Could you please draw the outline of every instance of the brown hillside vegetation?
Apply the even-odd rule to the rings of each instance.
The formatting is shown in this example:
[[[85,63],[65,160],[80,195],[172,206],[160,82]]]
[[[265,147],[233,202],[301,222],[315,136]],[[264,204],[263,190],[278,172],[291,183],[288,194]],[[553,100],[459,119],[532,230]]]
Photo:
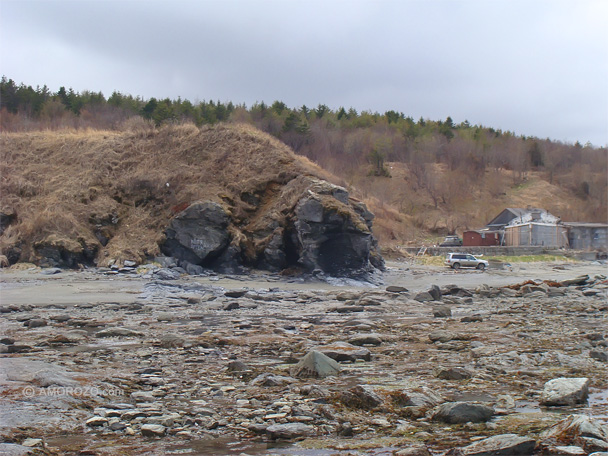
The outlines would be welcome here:
[[[450,233],[462,234],[464,230],[481,228],[506,207],[540,207],[567,221],[605,222],[607,218],[606,196],[601,194],[594,198],[569,190],[567,186],[550,183],[543,172],[529,171],[523,177],[514,171],[502,169],[487,169],[472,177],[460,172],[453,172],[441,164],[428,165],[422,169],[401,162],[387,162],[386,167],[390,172],[391,178],[366,175],[364,166],[351,180],[376,217],[374,230],[382,245],[425,242],[432,243],[439,241],[443,235]],[[588,172],[584,178],[600,183],[607,179],[602,169]]]
[[[169,219],[196,200],[215,201],[233,210],[232,217],[254,231],[261,222],[254,217],[273,217],[268,211],[258,210],[253,216],[247,196],[259,200],[261,206],[273,204],[272,211],[281,211],[281,204],[292,204],[284,189],[280,205],[275,198],[280,186],[292,181],[291,192],[298,188],[298,176],[317,176],[329,180],[331,176],[304,158],[296,156],[285,144],[247,125],[223,125],[199,128],[189,124],[156,129],[142,126],[125,132],[88,130],[76,131],[5,133],[1,136],[1,179],[2,213],[13,218],[1,238],[1,249],[12,261],[36,261],[46,246],[73,251],[81,249],[85,257],[96,258],[100,265],[109,258],[141,260],[159,253],[159,243]]]
[[[262,227],[276,224],[293,198],[306,185],[296,176],[316,176],[345,187],[353,195],[363,200],[375,215],[374,232],[383,247],[424,242],[435,243],[445,234],[481,227],[506,207],[542,207],[567,221],[606,221],[606,175],[603,165],[596,169],[576,167],[570,172],[563,172],[551,182],[545,172],[512,170],[499,167],[466,170],[459,168],[452,170],[443,163],[424,163],[384,162],[390,177],[371,175],[369,163],[360,164],[344,174],[335,169],[336,177],[293,151],[281,141],[247,124],[222,124],[198,128],[192,124],[172,125],[155,128],[141,119],[133,118],[120,130],[68,130],[1,133],[0,187],[2,224],[6,228],[0,239],[0,249],[12,261],[35,261],[44,255],[45,246],[74,251],[81,250],[84,256],[104,265],[109,259],[142,261],[146,257],[157,255],[169,219],[195,201],[211,200],[230,208],[233,217],[245,231],[259,233],[267,244],[271,235]],[[248,257],[253,260],[263,245],[241,245]],[[580,181],[591,182],[589,194],[572,190]],[[261,205],[261,210],[252,210],[251,201]],[[231,238],[237,240],[243,236],[235,232]],[[287,182],[293,182],[290,188],[283,188]]]

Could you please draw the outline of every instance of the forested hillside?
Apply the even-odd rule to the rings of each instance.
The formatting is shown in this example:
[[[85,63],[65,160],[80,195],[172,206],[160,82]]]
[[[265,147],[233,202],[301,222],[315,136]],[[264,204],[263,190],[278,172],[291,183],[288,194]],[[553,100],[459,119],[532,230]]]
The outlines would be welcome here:
[[[34,88],[17,83],[4,77],[0,83],[1,127],[3,132],[64,128],[118,130],[148,128],[168,123],[192,122],[198,126],[223,122],[250,124],[272,135],[340,178],[341,184],[357,191],[378,217],[375,230],[384,244],[426,240],[430,242],[442,235],[482,226],[505,207],[539,206],[567,220],[605,222],[608,218],[608,150],[587,144],[568,144],[548,139],[519,136],[513,133],[463,121],[456,123],[449,117],[444,120],[414,119],[402,112],[388,111],[382,114],[343,107],[332,108],[325,106],[293,108],[278,100],[269,105],[261,102],[249,107],[228,102],[145,99],[115,92],[106,98],[101,92],[78,92],[62,87],[55,93],[45,86]]]

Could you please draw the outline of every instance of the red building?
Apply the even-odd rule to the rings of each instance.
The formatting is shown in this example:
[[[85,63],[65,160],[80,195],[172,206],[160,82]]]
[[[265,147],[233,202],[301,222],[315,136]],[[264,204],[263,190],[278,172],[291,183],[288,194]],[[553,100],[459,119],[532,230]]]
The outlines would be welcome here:
[[[501,232],[497,231],[481,230],[472,230],[470,231],[465,231],[463,234],[463,246],[496,246],[501,245]]]

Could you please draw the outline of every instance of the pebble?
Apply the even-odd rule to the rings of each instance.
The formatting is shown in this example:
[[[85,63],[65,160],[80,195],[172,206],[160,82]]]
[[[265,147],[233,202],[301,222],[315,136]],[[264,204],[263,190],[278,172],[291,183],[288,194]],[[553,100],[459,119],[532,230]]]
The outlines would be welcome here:
[[[591,350],[589,354],[591,358],[601,362],[606,363],[608,362],[608,353],[605,351]]]
[[[311,436],[314,432],[314,428],[313,426],[301,423],[289,423],[285,424],[277,424],[269,426],[264,430],[271,440],[290,440],[302,437]]]
[[[127,426],[124,422],[118,421],[114,421],[109,423],[109,428],[114,431],[117,431],[124,430]]]
[[[35,318],[28,320],[26,324],[28,328],[35,328],[47,326],[47,321],[41,318]]]
[[[169,312],[161,312],[157,314],[156,318],[158,322],[169,322],[177,320],[177,315],[176,317],[175,313]]]
[[[472,372],[462,367],[453,367],[449,368],[439,367],[434,370],[433,373],[437,378],[448,380],[459,380],[468,379],[472,377]]]
[[[358,346],[369,345],[378,346],[383,343],[382,337],[378,334],[372,333],[367,334],[359,334],[352,337],[348,341],[350,344]]]
[[[100,416],[94,416],[86,420],[85,424],[88,426],[93,427],[97,427],[106,425],[108,423],[108,419],[106,417]]]
[[[408,292],[408,289],[404,287],[398,286],[387,286],[386,289],[386,291],[390,293],[394,293],[398,294],[400,293],[404,293]]]
[[[425,445],[419,444],[412,444],[407,448],[401,449],[394,452],[394,456],[433,456],[429,451]]]
[[[136,402],[152,402],[156,399],[154,395],[150,392],[144,391],[137,391],[132,393],[131,394],[131,398]]]
[[[587,456],[588,452],[582,448],[578,446],[568,445],[570,446],[556,446],[548,448],[548,454],[551,456]]]
[[[312,349],[322,353],[328,357],[338,362],[355,362],[360,359],[366,361],[371,361],[371,353],[369,349],[361,347],[345,342],[335,342],[331,344],[319,347],[315,347]]]
[[[414,296],[414,300],[420,302],[427,302],[434,301],[434,299],[432,295],[428,292],[419,292]]]
[[[148,437],[157,437],[164,436],[166,432],[166,427],[162,425],[156,424],[144,424],[141,428],[141,435]]]
[[[435,306],[433,309],[433,313],[434,317],[441,318],[445,318],[450,317],[452,316],[452,312],[450,307],[448,306]]]
[[[143,333],[128,328],[120,327],[113,328],[108,328],[100,331],[95,334],[95,337],[99,338],[114,337],[139,337],[143,336]]]
[[[34,447],[42,444],[43,440],[38,438],[28,438],[24,440],[21,445],[25,446],[26,447]]]

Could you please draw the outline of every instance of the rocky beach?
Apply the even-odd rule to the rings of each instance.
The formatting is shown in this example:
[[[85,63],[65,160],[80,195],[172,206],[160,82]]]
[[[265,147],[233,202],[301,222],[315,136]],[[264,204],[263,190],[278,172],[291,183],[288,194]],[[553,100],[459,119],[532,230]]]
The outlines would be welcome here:
[[[207,272],[189,276],[167,264],[135,265],[74,271],[53,268],[7,269],[0,272],[1,288],[0,323],[0,454],[99,455],[137,454],[334,455],[586,455],[608,451],[608,336],[607,267],[601,262],[551,263],[521,263],[480,272],[394,261],[373,284],[316,275],[285,276],[256,270],[242,276]]]

